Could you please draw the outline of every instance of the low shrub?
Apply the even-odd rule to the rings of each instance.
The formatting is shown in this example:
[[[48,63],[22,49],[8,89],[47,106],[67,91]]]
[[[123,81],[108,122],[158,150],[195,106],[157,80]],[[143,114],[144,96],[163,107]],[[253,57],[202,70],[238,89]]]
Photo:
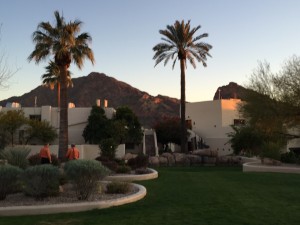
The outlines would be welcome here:
[[[99,180],[103,179],[109,172],[109,170],[100,163],[94,160],[90,160],[78,159],[80,160],[75,160],[69,161],[65,164],[64,169],[68,179],[72,181],[75,187],[76,194],[78,199],[80,200],[84,200],[89,198],[96,190],[98,186],[97,184]]]
[[[148,156],[143,154],[139,154],[138,156],[137,154],[137,157],[129,159],[127,163],[132,169],[143,168],[147,168],[149,163],[149,158]]]
[[[38,165],[42,164],[41,163],[41,158],[38,152],[37,154],[36,154],[29,156],[28,161],[29,161],[29,165],[33,166]],[[60,162],[57,156],[58,155],[52,154],[51,155],[52,165],[56,166],[60,166]]]
[[[114,172],[116,172],[119,165],[115,160],[110,160],[108,157],[102,156],[98,157],[97,156],[96,160],[101,162],[102,165],[106,167],[110,170]]]
[[[4,200],[8,194],[12,193],[19,189],[20,183],[20,179],[19,179],[22,172],[22,170],[18,167],[7,164],[8,165],[4,165],[0,166],[0,200]]]
[[[264,158],[268,158],[276,160],[280,160],[281,156],[280,145],[279,145],[276,143],[269,142],[271,143],[267,143],[263,144],[262,149],[264,150],[260,153],[260,157],[263,159]]]
[[[49,164],[44,164],[42,165],[38,165],[27,168],[24,172],[23,176],[24,188],[24,192],[25,194],[36,198],[37,199],[42,199],[49,196],[53,196],[58,195],[59,191],[59,186],[60,172],[58,168]]]
[[[132,187],[130,183],[124,182],[112,182],[108,184],[107,183],[106,189],[106,193],[111,194],[124,194],[129,193],[132,189]]]
[[[130,166],[122,165],[123,166],[118,166],[116,170],[116,173],[126,174],[131,172],[131,167]]]
[[[31,150],[27,148],[21,147],[14,147],[12,148],[8,148],[0,152],[0,158],[5,159],[6,159],[9,164],[12,165],[19,167],[19,168],[24,169],[28,167],[29,163],[27,158]]]

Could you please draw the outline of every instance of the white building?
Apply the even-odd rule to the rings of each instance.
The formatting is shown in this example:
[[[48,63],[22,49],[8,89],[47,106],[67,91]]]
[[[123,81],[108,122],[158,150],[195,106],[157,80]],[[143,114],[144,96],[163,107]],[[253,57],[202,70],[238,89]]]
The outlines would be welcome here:
[[[219,156],[231,154],[233,151],[231,147],[230,143],[228,143],[229,139],[227,134],[233,131],[230,125],[236,125],[245,123],[239,114],[237,109],[238,105],[241,101],[240,99],[221,99],[219,100],[209,101],[190,103],[186,103],[186,118],[188,126],[193,132],[202,138],[206,145],[207,145],[213,150],[217,150]]]

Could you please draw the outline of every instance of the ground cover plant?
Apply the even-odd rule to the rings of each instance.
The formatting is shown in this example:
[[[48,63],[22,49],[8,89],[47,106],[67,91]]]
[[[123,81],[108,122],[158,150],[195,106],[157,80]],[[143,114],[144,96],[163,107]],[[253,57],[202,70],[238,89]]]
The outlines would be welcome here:
[[[143,225],[152,224],[177,225],[187,224],[208,225],[264,225],[268,224],[277,225],[293,225],[299,224],[300,218],[300,194],[299,190],[300,184],[300,174],[258,173],[243,173],[241,167],[169,167],[165,168],[158,168],[159,175],[158,179],[139,182],[147,188],[147,195],[144,199],[137,202],[122,206],[105,209],[74,213],[67,213],[47,215],[12,217],[0,217],[0,224],[12,225],[17,224],[27,225],[32,224],[38,225],[47,224],[73,224],[78,225],[82,224],[97,225],[107,224],[114,225],[139,224]]]

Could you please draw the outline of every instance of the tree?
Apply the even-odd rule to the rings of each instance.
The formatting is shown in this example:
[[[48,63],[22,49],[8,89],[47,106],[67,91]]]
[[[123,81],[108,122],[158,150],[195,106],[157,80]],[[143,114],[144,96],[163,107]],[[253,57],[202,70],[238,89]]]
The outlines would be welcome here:
[[[92,50],[88,47],[88,42],[91,41],[91,36],[87,33],[80,33],[82,22],[77,20],[66,23],[64,17],[60,15],[58,11],[54,12],[56,23],[53,27],[49,22],[42,22],[38,25],[37,30],[33,33],[32,38],[35,45],[35,50],[28,56],[29,61],[33,60],[37,63],[47,58],[51,55],[54,56],[54,61],[59,68],[60,76],[59,74],[60,84],[60,94],[61,99],[60,106],[60,118],[59,141],[59,158],[63,159],[68,147],[68,107],[67,88],[68,68],[73,61],[80,70],[83,65],[84,59],[88,59],[94,64],[94,56]]]
[[[107,138],[108,138],[107,132],[108,132],[107,128],[108,120],[106,116],[105,117],[105,112],[103,108],[97,106],[93,106],[91,110],[91,112],[88,118],[88,123],[83,132],[82,136],[83,136],[86,143],[95,144],[99,144],[102,139]]]
[[[122,107],[117,108],[115,118],[116,121],[122,121],[122,124],[126,126],[123,127],[126,128],[127,131],[125,137],[125,142],[128,143],[132,143],[137,145],[141,143],[143,137],[143,133],[141,125],[137,117],[130,108],[126,106],[122,106]]]
[[[56,139],[57,138],[57,134],[55,129],[48,121],[42,120],[44,121],[34,120],[29,120],[28,125],[30,126],[26,128],[27,137],[26,138],[26,144],[31,141],[31,140],[36,139],[40,140],[43,144],[50,143]]]
[[[44,86],[49,87],[52,91],[56,85],[57,87],[57,104],[58,108],[60,105],[60,74],[59,67],[56,65],[54,61],[50,60],[49,64],[45,67],[46,71],[46,73],[42,75],[42,82]],[[71,86],[72,87],[73,87],[73,83],[71,78],[71,74],[68,70],[67,75],[67,87]]]
[[[157,123],[154,127],[155,131],[156,131],[157,137],[158,142],[164,145],[170,143],[174,143],[180,145],[181,141],[180,132],[180,118],[174,117],[172,118],[163,118],[163,120]]]
[[[5,52],[2,52],[0,48],[0,88],[6,88],[7,86],[7,81],[19,70],[18,68],[14,71],[12,71],[9,67],[7,63],[7,58]],[[0,42],[1,40],[1,23],[0,25]]]
[[[14,135],[17,129],[19,129],[22,125],[26,124],[27,120],[25,116],[24,117],[24,112],[20,110],[10,110],[4,113],[2,112],[0,112],[0,126],[3,130],[3,131],[7,132],[10,136],[11,145],[13,146],[14,142]]]
[[[198,26],[194,28],[190,28],[190,20],[186,24],[183,20],[182,22],[177,21],[172,25],[168,25],[165,30],[160,30],[159,33],[164,36],[161,38],[163,42],[158,44],[153,47],[153,51],[155,52],[153,59],[156,60],[155,66],[164,60],[164,65],[166,65],[170,59],[173,60],[173,70],[176,63],[177,59],[180,61],[181,81],[181,108],[180,112],[181,120],[181,151],[186,152],[187,150],[186,145],[187,141],[186,137],[187,132],[185,118],[185,106],[186,102],[185,97],[185,70],[187,66],[186,61],[188,60],[195,69],[196,65],[195,59],[203,64],[204,67],[208,66],[206,65],[207,56],[210,56],[209,51],[213,46],[203,42],[198,42],[203,38],[207,37],[209,34],[205,33],[195,37],[195,33],[199,30],[201,26]]]

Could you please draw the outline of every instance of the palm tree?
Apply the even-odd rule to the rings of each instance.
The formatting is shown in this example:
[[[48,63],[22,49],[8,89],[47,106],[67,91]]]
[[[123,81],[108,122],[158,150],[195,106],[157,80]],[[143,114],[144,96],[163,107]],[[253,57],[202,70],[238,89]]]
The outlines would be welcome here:
[[[60,108],[60,119],[59,142],[59,158],[63,160],[68,147],[68,108],[67,87],[68,69],[72,61],[81,69],[85,58],[89,59],[94,64],[94,56],[92,50],[88,47],[88,42],[91,41],[91,36],[87,33],[80,33],[82,22],[77,20],[66,23],[64,17],[60,15],[58,11],[54,12],[56,23],[53,27],[49,22],[42,22],[38,24],[37,30],[33,33],[32,38],[35,45],[35,50],[28,56],[29,61],[33,60],[37,63],[48,58],[50,55],[54,56],[55,62],[59,68],[60,90],[61,97]]]
[[[201,26],[196,27],[191,29],[189,20],[186,24],[183,19],[182,22],[177,21],[172,25],[168,25],[165,30],[159,30],[159,33],[163,35],[162,39],[164,42],[158,44],[153,47],[155,54],[153,58],[155,60],[155,66],[164,60],[164,67],[170,59],[173,60],[173,70],[177,60],[177,57],[180,62],[181,78],[181,120],[181,152],[186,152],[187,150],[186,145],[187,141],[186,139],[187,135],[185,119],[185,70],[187,66],[186,61],[188,60],[195,69],[196,67],[195,59],[203,64],[204,67],[206,67],[207,56],[211,56],[208,51],[213,47],[208,44],[203,42],[199,42],[199,40],[209,35],[205,33],[195,37],[194,36],[196,32]]]
[[[52,90],[53,90],[56,84],[57,88],[57,106],[60,107],[60,74],[59,67],[56,65],[54,61],[50,60],[49,64],[45,67],[46,71],[46,73],[42,75],[42,82],[44,86],[48,87]],[[68,70],[67,77],[67,87],[73,87],[73,83],[71,78],[71,74]]]

